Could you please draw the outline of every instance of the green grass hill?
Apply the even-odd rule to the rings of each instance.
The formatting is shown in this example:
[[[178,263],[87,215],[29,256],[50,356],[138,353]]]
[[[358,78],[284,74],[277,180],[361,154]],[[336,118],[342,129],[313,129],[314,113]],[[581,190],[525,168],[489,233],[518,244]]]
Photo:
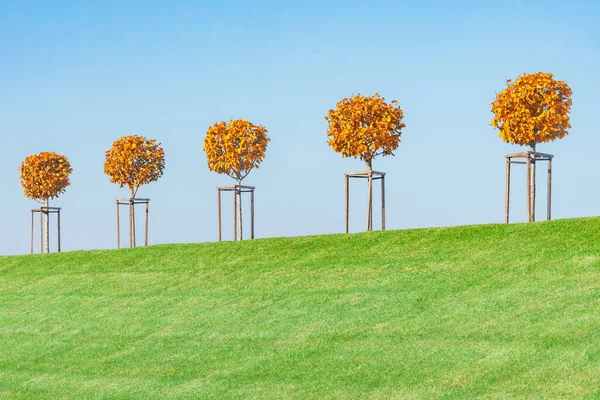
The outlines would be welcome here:
[[[526,224],[474,226],[200,244],[166,245],[107,251],[84,251],[45,255],[0,257],[0,398],[135,398],[278,399],[291,398],[340,399],[565,398],[600,398],[600,217]]]

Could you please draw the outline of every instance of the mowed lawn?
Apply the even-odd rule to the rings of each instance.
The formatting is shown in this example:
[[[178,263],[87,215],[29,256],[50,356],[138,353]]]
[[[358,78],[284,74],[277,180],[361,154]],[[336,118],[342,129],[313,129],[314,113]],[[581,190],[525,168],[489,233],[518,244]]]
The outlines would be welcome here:
[[[270,399],[295,398],[417,399],[600,398],[600,217],[528,224],[471,226],[454,228],[396,231],[204,244],[164,245],[114,251],[85,251],[40,256],[0,257],[0,398],[241,398]]]

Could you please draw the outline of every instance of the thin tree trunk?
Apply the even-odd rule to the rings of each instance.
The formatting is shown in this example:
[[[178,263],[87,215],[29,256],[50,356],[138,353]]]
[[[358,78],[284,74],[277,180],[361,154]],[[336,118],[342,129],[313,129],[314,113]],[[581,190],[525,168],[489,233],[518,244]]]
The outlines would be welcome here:
[[[235,194],[237,197],[237,219],[238,223],[237,224],[238,228],[237,237],[238,240],[243,240],[242,216],[242,202],[241,189],[237,188],[236,192],[235,190]],[[237,178],[237,186],[241,185],[241,179]]]
[[[47,197],[45,200],[45,204],[46,210],[44,223],[45,235],[45,252],[48,253],[50,252],[50,241],[49,237],[50,233],[49,228],[49,214],[48,210],[49,204],[49,200]]]
[[[134,196],[134,192],[133,188],[130,188],[130,193],[131,197],[130,198],[129,217],[130,243],[130,247],[135,247],[135,228],[134,209],[134,205],[133,200]]]
[[[530,172],[529,170],[530,178],[530,185],[529,190],[530,194],[529,199],[530,197],[530,207],[531,213],[529,222],[535,222],[535,205],[536,183],[536,168],[535,155],[530,165]],[[536,144],[534,143],[530,145],[530,151],[536,153]]]
[[[372,205],[373,201],[372,190],[372,160],[367,161],[368,179],[368,194],[367,217],[367,231],[372,231]]]

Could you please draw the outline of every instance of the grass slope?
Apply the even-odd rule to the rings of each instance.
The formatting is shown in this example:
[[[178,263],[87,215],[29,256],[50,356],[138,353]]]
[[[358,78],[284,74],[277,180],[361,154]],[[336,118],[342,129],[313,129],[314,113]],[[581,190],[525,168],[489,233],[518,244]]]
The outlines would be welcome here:
[[[253,242],[170,245],[112,251],[87,251],[40,256],[0,257],[0,398],[327,398],[599,398],[600,390],[600,217],[517,225],[498,225],[259,240]]]

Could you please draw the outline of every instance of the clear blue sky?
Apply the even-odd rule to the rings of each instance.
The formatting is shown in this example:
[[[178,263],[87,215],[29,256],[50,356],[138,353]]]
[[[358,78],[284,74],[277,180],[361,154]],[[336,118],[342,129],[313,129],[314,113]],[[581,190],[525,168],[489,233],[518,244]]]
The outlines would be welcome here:
[[[572,133],[561,141],[539,146],[539,151],[555,154],[554,217],[559,218],[600,214],[599,171],[600,1],[430,1],[174,2],[3,2],[0,14],[0,206],[0,255],[29,252],[29,210],[38,204],[22,195],[17,168],[26,155],[49,150],[68,155],[74,169],[71,187],[51,205],[63,207],[63,245],[66,250],[115,247],[115,197],[127,196],[103,174],[104,153],[119,136],[136,133],[160,140],[165,148],[167,164],[163,179],[140,189],[138,196],[151,198],[150,243],[198,242],[216,240],[216,185],[231,183],[231,179],[208,171],[201,144],[208,126],[217,121],[245,117],[268,128],[271,140],[265,162],[244,181],[257,186],[257,237],[271,237],[342,232],[344,223],[344,172],[364,169],[361,161],[343,158],[327,146],[325,114],[342,98],[358,92],[366,95],[378,92],[388,100],[397,99],[405,113],[406,127],[396,156],[376,160],[374,167],[387,173],[387,224],[389,229],[502,222],[504,195],[504,155],[521,149],[502,142],[490,125],[490,102],[508,79],[526,72],[551,72],[573,88]],[[365,229],[366,188],[364,184],[352,187],[352,231]],[[522,168],[514,178],[513,220],[525,220],[525,174]],[[226,199],[225,237],[231,238],[231,198]],[[540,173],[538,215],[543,215],[544,184]]]

